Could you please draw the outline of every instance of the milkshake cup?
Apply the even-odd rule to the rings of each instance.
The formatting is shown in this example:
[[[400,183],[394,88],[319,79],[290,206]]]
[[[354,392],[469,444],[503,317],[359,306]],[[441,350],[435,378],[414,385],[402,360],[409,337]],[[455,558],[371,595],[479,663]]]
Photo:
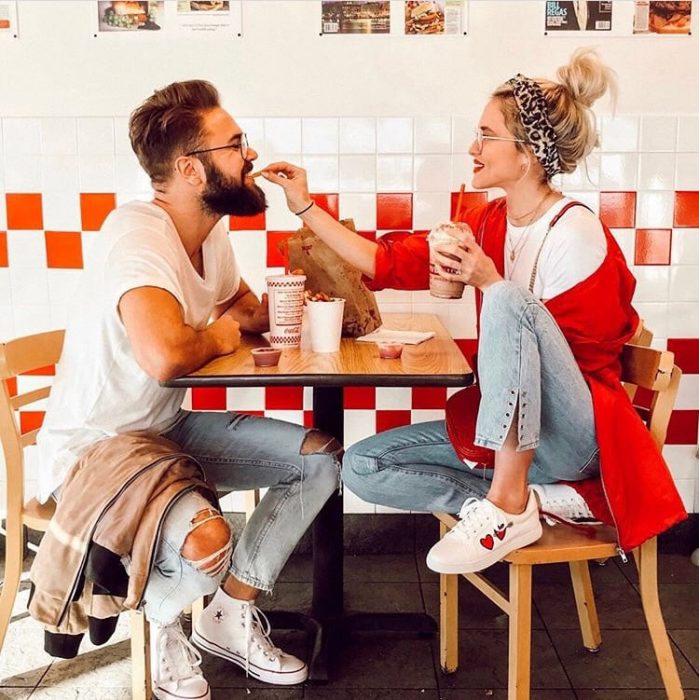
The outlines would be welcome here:
[[[439,275],[435,258],[434,247],[458,243],[459,239],[454,234],[459,230],[470,230],[466,224],[446,222],[438,225],[430,231],[427,237],[430,253],[429,290],[431,295],[440,298],[457,299],[462,297],[465,284],[459,281],[452,281],[445,279]],[[455,268],[448,268],[447,271],[455,274],[459,271]],[[454,258],[457,262],[459,258]]]

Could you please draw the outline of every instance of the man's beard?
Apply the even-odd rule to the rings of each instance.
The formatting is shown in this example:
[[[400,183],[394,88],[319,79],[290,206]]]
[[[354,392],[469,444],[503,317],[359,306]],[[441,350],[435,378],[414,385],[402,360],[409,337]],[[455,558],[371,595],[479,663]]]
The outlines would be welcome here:
[[[206,188],[200,196],[203,210],[209,214],[218,215],[251,216],[264,212],[267,206],[265,193],[257,185],[247,186],[244,181],[240,184],[233,181],[223,174],[213,163],[202,160],[206,172],[207,180]],[[242,173],[242,179],[252,168],[252,164],[247,164]]]

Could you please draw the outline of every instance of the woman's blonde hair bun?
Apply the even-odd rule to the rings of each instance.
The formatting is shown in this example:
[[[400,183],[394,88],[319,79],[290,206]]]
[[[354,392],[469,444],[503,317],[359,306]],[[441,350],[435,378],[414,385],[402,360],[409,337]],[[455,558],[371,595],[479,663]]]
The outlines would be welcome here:
[[[602,62],[597,52],[590,48],[580,48],[575,51],[567,65],[560,67],[557,71],[557,79],[568,91],[574,100],[585,107],[590,107],[608,91],[615,101],[617,89],[616,76],[614,71]]]

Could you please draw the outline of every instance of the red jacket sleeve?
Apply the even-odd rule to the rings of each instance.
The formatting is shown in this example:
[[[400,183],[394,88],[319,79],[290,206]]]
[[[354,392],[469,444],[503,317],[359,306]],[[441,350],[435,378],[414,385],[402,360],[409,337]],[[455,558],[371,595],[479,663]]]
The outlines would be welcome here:
[[[426,239],[427,233],[412,233],[405,231],[394,231],[386,234],[377,240],[378,247],[375,259],[375,277],[371,279],[365,276],[363,281],[369,289],[376,291],[387,288],[406,290],[423,290],[429,288],[429,247]],[[488,205],[483,205],[467,209],[460,219],[469,224],[476,233]]]
[[[409,290],[420,290],[429,288],[429,250],[426,238],[427,233],[412,233],[401,231],[395,231],[386,234],[377,240],[378,247],[375,259],[375,278],[363,277],[363,281],[369,289],[376,291],[386,288]]]

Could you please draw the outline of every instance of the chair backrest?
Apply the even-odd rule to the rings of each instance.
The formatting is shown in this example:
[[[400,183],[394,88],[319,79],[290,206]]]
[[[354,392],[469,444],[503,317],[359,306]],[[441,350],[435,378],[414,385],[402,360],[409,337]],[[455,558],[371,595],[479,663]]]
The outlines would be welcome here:
[[[35,371],[58,363],[63,345],[64,331],[58,330],[19,338],[0,344],[0,436],[5,462],[7,493],[7,515],[21,515],[24,504],[24,448],[35,443],[39,428],[22,433],[16,414],[18,410],[45,399],[49,396],[50,386],[41,387],[25,393],[11,396],[9,382],[13,383],[19,375]]]
[[[651,434],[658,447],[662,448],[665,442],[669,422],[679,386],[681,371],[674,363],[674,353],[636,345],[629,344],[624,347],[622,355],[622,381],[644,392],[634,392],[635,398],[634,405],[648,427]]]

